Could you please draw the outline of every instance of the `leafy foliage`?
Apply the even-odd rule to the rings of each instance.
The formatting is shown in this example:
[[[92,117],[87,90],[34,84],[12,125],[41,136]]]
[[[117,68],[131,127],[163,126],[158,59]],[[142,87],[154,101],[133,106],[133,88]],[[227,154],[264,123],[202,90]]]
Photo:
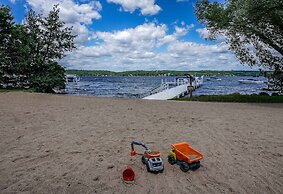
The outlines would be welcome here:
[[[0,73],[1,77],[0,81],[4,83],[11,82],[11,80],[14,84],[25,81],[24,73],[28,65],[28,60],[27,60],[29,53],[29,49],[27,46],[28,36],[23,26],[14,24],[12,15],[10,13],[10,7],[0,7],[0,59],[1,57],[0,66]]]
[[[64,72],[65,74],[65,69],[56,62],[54,62],[44,67],[42,67],[42,69],[41,73],[40,73],[33,75],[32,79],[32,86],[35,90],[36,91],[40,92],[51,93],[53,92],[53,88],[57,87],[62,88],[65,86],[65,77]]]
[[[256,65],[270,68],[271,70],[283,71],[283,0],[226,0],[224,4],[221,4],[217,2],[211,3],[207,0],[199,0],[196,5],[196,14],[199,20],[206,25],[211,34],[211,39],[215,38],[218,33],[225,34],[226,37],[231,49],[240,60],[243,63],[252,66]]]
[[[2,82],[4,81],[4,77],[3,77],[7,68],[10,63],[9,58],[6,57],[6,54],[8,50],[7,43],[10,39],[9,35],[9,31],[10,31],[13,25],[13,21],[12,23],[13,18],[10,14],[9,15],[10,11],[9,7],[1,7],[0,10],[0,60],[1,58],[0,65],[0,81]]]
[[[51,92],[53,87],[64,87],[64,81],[62,78],[64,75],[64,71],[61,70],[55,62],[60,59],[64,57],[66,52],[71,50],[75,47],[73,41],[75,37],[71,32],[72,28],[68,27],[64,27],[64,22],[59,20],[59,10],[58,5],[55,5],[46,18],[40,15],[36,15],[34,11],[30,10],[27,16],[25,26],[33,41],[32,41],[30,45],[31,51],[31,62],[33,69],[32,82],[32,86],[36,87],[37,92],[42,88],[42,92]],[[43,70],[47,70],[47,74],[42,74]],[[49,72],[53,70],[57,73]],[[52,81],[51,79],[58,81],[56,82]],[[52,76],[49,78],[45,76]]]
[[[4,59],[1,60],[0,77],[1,77],[0,82],[4,84],[8,83],[18,87],[23,85],[35,87],[36,91],[45,92],[52,92],[52,88],[57,87],[64,87],[65,78],[64,77],[65,70],[56,61],[63,58],[66,52],[70,51],[75,47],[73,41],[76,36],[72,35],[70,27],[64,27],[64,22],[60,21],[58,5],[55,5],[46,18],[41,15],[36,15],[33,9],[29,11],[24,25],[15,25],[9,7],[0,7],[0,57]]]
[[[55,5],[49,13],[47,17],[42,17],[41,15],[37,15],[33,10],[30,10],[26,18],[25,26],[33,41],[31,44],[32,53],[33,55],[32,62],[35,66],[39,66],[42,64],[47,64],[55,61],[64,57],[65,56],[65,52],[70,51],[75,47],[73,41],[75,37],[71,32],[72,28],[68,27],[64,27],[64,22],[59,20],[59,10],[58,5]],[[40,69],[36,69],[36,71],[40,71]]]

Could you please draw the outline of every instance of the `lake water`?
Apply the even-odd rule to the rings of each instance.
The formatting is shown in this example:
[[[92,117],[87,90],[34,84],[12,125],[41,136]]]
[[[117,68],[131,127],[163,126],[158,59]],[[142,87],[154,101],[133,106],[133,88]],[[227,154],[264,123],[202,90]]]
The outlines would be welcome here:
[[[131,77],[118,77],[112,76],[106,77],[86,76],[80,78],[80,82],[76,83],[68,83],[66,90],[68,94],[76,95],[97,96],[111,97],[132,98],[140,98],[153,89],[161,85],[161,80],[174,81],[176,77],[164,77],[160,76],[156,77],[147,77],[143,76]],[[193,92],[193,95],[209,95],[238,93],[245,94],[249,94],[263,92],[262,88],[266,86],[266,84],[242,84],[237,80],[253,78],[254,79],[266,81],[265,77],[258,77],[256,78],[247,76],[241,77],[240,76],[230,77],[219,76],[211,79],[208,77],[204,77],[204,84],[200,88]]]

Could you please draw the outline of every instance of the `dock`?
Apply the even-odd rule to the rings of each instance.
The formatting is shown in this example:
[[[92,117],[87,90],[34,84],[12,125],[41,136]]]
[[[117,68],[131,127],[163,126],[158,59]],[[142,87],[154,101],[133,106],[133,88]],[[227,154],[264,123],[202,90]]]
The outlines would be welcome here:
[[[176,82],[172,82],[162,81],[161,86],[153,90],[153,92],[151,92],[151,94],[143,98],[143,99],[156,100],[166,100],[170,99],[177,98],[184,96],[187,94],[188,94],[188,87],[190,87],[190,83],[188,79],[184,78],[178,78],[174,81]],[[191,84],[192,90],[194,90],[200,87],[203,83],[203,76],[201,77],[194,77],[194,82],[193,80]],[[173,84],[173,87],[170,88],[170,84],[172,86]]]

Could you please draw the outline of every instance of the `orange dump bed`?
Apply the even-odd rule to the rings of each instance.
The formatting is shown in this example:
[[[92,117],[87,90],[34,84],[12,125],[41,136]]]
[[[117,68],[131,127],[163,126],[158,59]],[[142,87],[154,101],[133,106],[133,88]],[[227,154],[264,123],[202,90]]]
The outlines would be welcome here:
[[[195,150],[191,147],[190,146],[187,142],[180,142],[182,143],[172,144],[172,146],[175,151],[176,156],[178,160],[184,161],[188,163],[190,163],[197,162],[203,158],[203,155],[199,152]]]

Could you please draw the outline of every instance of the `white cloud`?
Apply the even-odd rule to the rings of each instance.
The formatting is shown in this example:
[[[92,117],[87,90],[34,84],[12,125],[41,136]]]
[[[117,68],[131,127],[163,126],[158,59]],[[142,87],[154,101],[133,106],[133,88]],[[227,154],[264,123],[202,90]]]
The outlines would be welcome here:
[[[49,1],[43,0],[27,0],[28,4],[38,13],[42,13],[43,15],[47,15],[54,5],[59,4],[60,12],[60,18],[65,22],[67,26],[74,26],[73,33],[78,35],[75,41],[78,44],[82,44],[86,42],[92,33],[88,30],[87,25],[91,24],[95,18],[97,20],[101,18],[100,11],[103,9],[99,1],[92,1],[88,3],[78,4],[71,0],[47,0]]]
[[[91,46],[82,46],[62,61],[68,68],[87,69],[94,69],[120,71],[143,69],[148,70],[164,69],[179,70],[217,69],[225,69],[229,70],[234,69],[242,69],[238,61],[231,52],[228,51],[228,47],[225,43],[220,43],[213,45],[208,45],[185,41],[181,41],[180,38],[188,33],[193,26],[193,25],[180,26],[175,26],[175,31],[169,35],[167,26],[165,24],[145,23],[144,24],[131,28],[118,31],[108,32],[98,32],[93,36],[97,41],[95,45]]]
[[[15,0],[10,0],[11,3],[15,3],[17,1]]]
[[[131,12],[131,13],[135,11],[136,9],[140,9],[141,14],[144,15],[154,15],[158,13],[161,9],[156,3],[155,5],[155,0],[107,0],[108,3],[112,3],[119,4],[121,5],[124,11]]]
[[[165,44],[176,41],[180,37],[186,35],[191,27],[192,26],[180,27],[175,26],[175,32],[172,34],[167,34],[168,29],[165,24],[146,23],[133,28],[131,28],[119,31],[109,32],[97,32],[93,38],[103,43],[90,47],[86,47],[82,48],[82,51],[77,51],[83,53],[87,53],[88,57],[92,55],[96,57],[108,55],[111,56],[116,54],[114,53],[122,53],[133,54],[133,59],[138,54],[146,56],[144,57],[152,56],[152,50],[153,50],[162,46]]]
[[[107,53],[112,56],[118,53],[123,53],[130,54],[134,52],[138,52],[142,51],[141,54],[145,51],[149,51],[156,48],[157,44],[163,42],[162,44],[169,41],[163,41],[167,37],[166,33],[167,29],[166,25],[162,24],[161,25],[157,25],[153,23],[146,23],[135,28],[131,28],[120,31],[108,32],[96,32],[96,39],[103,42],[99,45],[97,45],[90,47],[84,47],[83,50],[92,48],[92,52],[88,51],[88,52],[83,51],[83,53],[88,53],[88,55],[99,56],[101,52],[103,57]],[[171,40],[174,40],[173,35]]]
[[[210,34],[209,35],[209,30],[208,32],[207,28],[200,28],[195,30],[197,31],[195,32],[198,32],[201,38],[206,39],[208,39]]]
[[[168,51],[173,53],[181,55],[184,54],[192,56],[201,56],[211,54],[219,54],[226,53],[228,49],[228,45],[226,44],[209,45],[194,43],[195,42],[175,41],[168,46]]]
[[[197,31],[195,32],[198,32],[201,38],[205,39],[209,39],[210,37],[210,33],[208,29],[206,28],[200,28],[195,30]],[[226,38],[223,34],[218,34],[215,38],[215,40],[221,42],[225,42]]]
[[[174,32],[169,33],[168,26],[164,24],[158,24],[158,21],[144,23],[135,27],[117,31],[107,32],[97,31],[99,32],[91,32],[88,28],[94,21],[101,18],[100,14],[102,7],[99,1],[85,0],[79,0],[84,3],[82,4],[75,0],[27,0],[28,4],[38,13],[45,15],[50,11],[55,4],[59,4],[61,19],[65,22],[67,26],[73,26],[73,33],[79,35],[76,39],[77,49],[65,57],[61,62],[66,68],[83,69],[91,69],[121,71],[142,69],[145,70],[159,70],[163,69],[176,70],[197,70],[201,69],[230,70],[244,69],[245,67],[241,66],[238,61],[228,49],[227,44],[221,43],[225,40],[225,36],[217,36],[217,42],[213,45],[199,44],[194,42],[184,41],[182,37],[188,34],[194,25],[188,25],[183,21],[176,21],[169,26],[174,28]],[[110,3],[121,4],[121,10],[132,12],[139,10],[142,15],[153,15],[158,13],[161,9],[155,2],[155,0],[106,0]],[[202,38],[209,38],[209,32],[206,28],[196,29],[196,30]],[[90,40],[94,41],[93,46],[87,46],[83,44]],[[14,3],[17,0],[9,0]]]
[[[194,24],[183,26],[186,24],[182,24],[183,27],[181,27],[175,26],[175,34],[178,36],[183,36],[187,34],[189,30],[193,28],[194,26]]]

